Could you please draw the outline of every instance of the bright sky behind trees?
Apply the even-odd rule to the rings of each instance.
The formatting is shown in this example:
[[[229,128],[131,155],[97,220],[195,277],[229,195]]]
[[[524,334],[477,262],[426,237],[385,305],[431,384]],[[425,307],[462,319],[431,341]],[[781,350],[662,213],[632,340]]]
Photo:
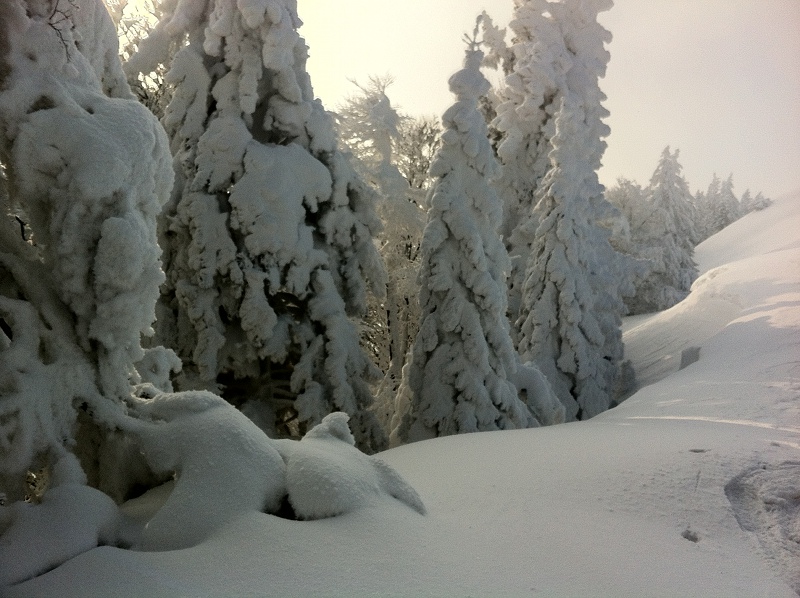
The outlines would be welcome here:
[[[724,178],[733,172],[736,195],[748,188],[774,197],[800,188],[800,34],[800,1],[791,0],[617,0],[613,9],[600,15],[600,22],[614,34],[608,73],[600,83],[609,100],[611,134],[599,178],[608,187],[621,175],[647,183],[666,144],[680,149],[684,172],[692,191],[705,190],[715,172]],[[306,24],[300,30],[310,46],[309,70],[315,91],[329,109],[335,109],[347,95],[357,91],[347,78],[366,82],[369,75],[391,74],[396,81],[387,91],[394,104],[407,113],[440,115],[452,102],[446,79],[460,67],[464,47],[461,36],[473,29],[475,16],[485,8],[499,26],[506,26],[513,10],[513,0],[339,0],[298,0],[299,14]]]

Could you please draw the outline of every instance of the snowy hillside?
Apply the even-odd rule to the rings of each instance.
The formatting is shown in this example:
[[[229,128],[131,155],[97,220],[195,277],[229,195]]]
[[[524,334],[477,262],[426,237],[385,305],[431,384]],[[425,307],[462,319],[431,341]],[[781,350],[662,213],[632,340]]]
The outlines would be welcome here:
[[[424,516],[394,499],[379,499],[348,515],[304,523],[256,513],[237,520],[197,547],[169,552],[136,552],[110,547],[91,549],[46,574],[10,589],[8,596],[371,596],[791,596],[800,591],[800,236],[800,194],[777,199],[772,207],[749,215],[699,246],[697,255],[702,275],[687,300],[667,311],[635,322],[626,333],[627,351],[646,386],[620,406],[589,421],[531,430],[463,435],[415,443],[379,455],[415,486],[428,510]],[[682,352],[687,363],[679,370]]]

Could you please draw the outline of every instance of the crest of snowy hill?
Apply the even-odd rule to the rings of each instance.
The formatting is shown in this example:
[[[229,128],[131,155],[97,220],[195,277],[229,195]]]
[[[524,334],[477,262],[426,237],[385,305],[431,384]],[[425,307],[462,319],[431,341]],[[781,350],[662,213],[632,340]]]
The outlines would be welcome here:
[[[425,518],[395,500],[373,502],[343,516],[311,521],[293,521],[253,511],[222,526],[192,549],[159,553],[135,552],[107,546],[89,550],[39,577],[8,589],[7,596],[219,596],[310,595],[663,596],[797,596],[800,586],[800,306],[800,192],[745,217],[697,249],[702,275],[686,301],[627,330],[628,358],[653,381],[621,405],[587,421],[535,429],[462,435],[423,441],[381,453],[379,457],[404,477],[425,500]],[[695,348],[680,371],[664,370],[656,376],[649,364],[677,360],[684,348]]]

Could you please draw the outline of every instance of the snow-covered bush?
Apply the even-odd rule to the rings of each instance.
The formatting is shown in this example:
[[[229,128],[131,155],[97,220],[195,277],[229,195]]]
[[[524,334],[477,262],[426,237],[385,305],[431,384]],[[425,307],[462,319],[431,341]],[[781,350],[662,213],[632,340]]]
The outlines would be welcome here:
[[[451,76],[449,84],[458,101],[443,114],[444,135],[431,172],[437,179],[429,194],[430,207],[422,244],[422,269],[419,273],[421,324],[404,371],[393,423],[393,442],[411,441],[457,433],[530,427],[538,424],[527,406],[520,400],[509,378],[517,364],[508,329],[505,280],[510,266],[507,254],[497,231],[501,221],[502,207],[488,181],[499,171],[487,137],[485,123],[478,109],[478,99],[488,91],[489,84],[480,71],[483,54],[473,46],[467,52],[464,68]],[[528,397],[531,403],[538,397]]]
[[[768,207],[772,204],[772,200],[764,196],[762,192],[758,192],[753,198],[748,188],[742,195],[740,199],[740,210],[742,215],[746,214],[753,211],[759,211]]]
[[[204,391],[156,395],[149,399],[130,399],[132,418],[127,418],[120,424],[137,439],[151,468],[158,473],[175,473],[175,486],[165,503],[148,523],[133,547],[143,550],[170,550],[192,546],[207,538],[210,533],[245,512],[277,512],[285,492],[285,466],[274,442],[243,414],[220,397]]]
[[[381,228],[372,204],[373,195],[338,148],[332,118],[315,99],[305,67],[308,49],[297,31],[300,24],[294,0],[231,3],[218,0],[205,3],[182,1],[165,7],[165,15],[126,66],[127,73],[148,72],[168,59],[170,44],[187,41],[172,60],[166,81],[175,88],[163,121],[169,135],[177,172],[176,190],[162,220],[161,236],[167,279],[159,311],[159,341],[171,344],[185,362],[180,388],[206,388],[219,393],[240,406],[269,432],[298,436],[333,410],[351,414],[358,445],[371,451],[384,446],[386,437],[369,409],[373,400],[368,384],[380,374],[360,348],[358,329],[349,318],[364,316],[368,293],[383,294],[386,275],[372,238]]]

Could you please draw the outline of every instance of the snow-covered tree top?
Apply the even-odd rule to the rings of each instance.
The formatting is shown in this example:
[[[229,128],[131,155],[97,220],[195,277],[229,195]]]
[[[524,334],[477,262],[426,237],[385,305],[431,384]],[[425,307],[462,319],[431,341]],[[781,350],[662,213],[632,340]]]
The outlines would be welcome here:
[[[466,100],[472,100],[476,101],[487,93],[492,86],[479,70],[484,60],[484,53],[477,49],[472,48],[466,52],[466,56],[464,62],[464,68],[451,76],[449,80],[449,88],[459,101]]]

